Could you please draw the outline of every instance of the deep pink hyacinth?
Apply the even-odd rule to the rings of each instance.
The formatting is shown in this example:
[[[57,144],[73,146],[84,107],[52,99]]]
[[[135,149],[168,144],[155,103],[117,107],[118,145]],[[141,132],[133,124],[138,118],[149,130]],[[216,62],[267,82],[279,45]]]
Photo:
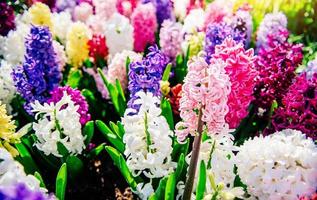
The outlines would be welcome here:
[[[292,81],[295,76],[295,70],[302,61],[303,56],[302,51],[302,44],[292,44],[287,41],[289,34],[287,30],[280,30],[279,34],[280,38],[284,38],[282,43],[280,39],[276,40],[274,35],[269,35],[268,38],[269,43],[267,47],[260,48],[255,64],[256,68],[259,72],[259,74],[256,79],[256,85],[254,90],[254,94],[255,98],[254,105],[258,108],[262,108],[267,112],[270,108],[273,101],[276,100],[279,105],[283,97],[292,83]]]
[[[97,62],[99,58],[100,59],[104,59],[108,54],[108,49],[106,45],[106,40],[104,35],[98,34],[93,34],[92,38],[88,41],[89,49],[89,56],[94,59],[94,62]]]
[[[133,34],[134,36],[134,47],[135,51],[141,52],[145,49],[148,44],[153,44],[155,41],[155,34],[157,27],[157,21],[155,12],[155,8],[152,3],[148,3],[144,4],[138,4],[138,5],[133,12],[131,18],[132,23],[134,30]]]
[[[185,78],[182,88],[182,96],[180,100],[180,116],[183,121],[176,124],[176,134],[179,141],[184,141],[188,134],[194,135],[197,131],[198,117],[198,112],[202,107],[202,121],[206,123],[208,133],[214,134],[226,132],[229,128],[225,120],[225,117],[229,110],[227,105],[228,95],[229,95],[231,86],[229,78],[225,71],[225,64],[224,60],[212,58],[209,66],[202,55],[198,57],[194,57],[193,60],[189,61],[188,68],[188,73]]]
[[[117,2],[116,7],[118,12],[123,15],[129,18],[136,6],[137,6],[138,0],[117,0]]]
[[[300,130],[309,137],[316,141],[317,137],[317,73],[311,79],[307,79],[305,73],[304,73],[297,77],[295,83],[290,86],[289,90],[283,99],[282,106],[277,109],[272,117],[272,129],[274,130],[268,132],[273,132],[278,131],[289,128],[290,129]]]
[[[91,119],[90,113],[89,115],[88,110],[88,105],[84,97],[82,96],[80,91],[76,89],[74,89],[68,86],[63,86],[65,87],[58,87],[53,90],[50,94],[51,94],[51,98],[48,100],[48,104],[49,103],[53,102],[56,103],[61,100],[65,92],[69,95],[71,96],[71,100],[76,104],[74,105],[78,105],[79,107],[77,111],[80,115],[80,123],[83,125]]]
[[[245,50],[242,43],[237,43],[231,38],[227,38],[221,45],[217,45],[213,57],[220,59],[226,62],[226,66],[225,69],[230,78],[231,86],[231,91],[229,95],[228,100],[229,111],[226,116],[226,121],[229,125],[230,128],[236,128],[239,124],[242,119],[248,114],[247,110],[250,103],[254,98],[252,95],[255,84],[255,78],[257,75],[257,71],[255,70],[254,63],[255,58],[253,49]]]

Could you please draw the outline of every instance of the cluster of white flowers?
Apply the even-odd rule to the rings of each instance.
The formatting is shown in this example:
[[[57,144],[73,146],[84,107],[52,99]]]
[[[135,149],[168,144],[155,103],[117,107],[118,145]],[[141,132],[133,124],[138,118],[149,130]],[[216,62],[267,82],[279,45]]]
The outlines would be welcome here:
[[[157,178],[166,176],[172,172],[175,167],[176,163],[171,161],[172,145],[172,141],[171,137],[173,133],[170,129],[166,119],[161,114],[161,109],[159,108],[160,100],[151,93],[137,92],[138,99],[134,102],[141,106],[139,112],[133,115],[131,114],[136,112],[134,109],[128,108],[122,120],[123,126],[124,124],[125,133],[123,138],[126,148],[124,153],[127,158],[127,164],[133,175],[137,176],[142,173],[149,178]]]
[[[66,41],[67,33],[70,28],[72,23],[73,23],[72,20],[70,13],[66,11],[58,13],[53,12],[52,16],[53,28],[54,28],[53,32],[55,36],[57,36],[60,41],[64,44],[66,44]]]
[[[249,193],[260,200],[264,200],[268,199],[273,200],[297,200],[299,196],[311,195],[316,190],[317,182],[317,147],[311,139],[306,139],[305,135],[299,131],[288,129],[280,131],[266,137],[261,136],[247,141],[241,146],[239,152],[236,157],[238,170],[238,173],[242,181],[247,185],[247,189]]]
[[[113,55],[120,52],[124,50],[133,50],[133,45],[134,41],[133,36],[133,28],[129,21],[129,19],[122,15],[118,13],[116,13],[111,16],[109,20],[107,20],[104,26],[104,33],[106,37],[107,41],[107,45],[109,49],[109,54]]]
[[[11,110],[10,104],[16,93],[16,89],[11,75],[13,67],[12,69],[12,67],[9,63],[4,60],[2,60],[0,64],[0,101],[7,106],[7,110],[10,114]]]
[[[195,9],[191,10],[189,14],[188,14],[184,20],[183,31],[185,33],[192,33],[197,31],[197,29],[200,30],[203,28],[204,24],[205,17],[205,13],[203,9]]]
[[[37,100],[33,105],[32,103],[33,112],[36,113],[35,117],[37,121],[33,123],[33,128],[38,141],[35,144],[38,149],[42,151],[47,155],[52,154],[58,157],[62,156],[58,150],[57,143],[59,142],[65,146],[69,153],[74,154],[80,154],[84,148],[84,138],[81,132],[80,116],[78,112],[78,105],[75,105],[70,96],[65,93],[60,101],[55,104],[53,103],[41,105]]]
[[[38,179],[31,175],[26,175],[26,174],[22,165],[13,159],[13,158],[9,152],[3,148],[0,148],[0,186],[3,187],[7,187],[18,184],[19,183],[23,183],[31,190],[40,190],[44,192],[47,190],[43,188],[40,188],[40,182]]]

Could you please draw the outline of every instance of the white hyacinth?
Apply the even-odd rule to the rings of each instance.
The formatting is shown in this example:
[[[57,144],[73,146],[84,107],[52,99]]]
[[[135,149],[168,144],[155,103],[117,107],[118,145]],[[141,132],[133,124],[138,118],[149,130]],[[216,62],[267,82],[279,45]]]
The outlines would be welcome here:
[[[64,44],[66,44],[66,39],[67,33],[73,22],[72,21],[71,15],[68,11],[64,11],[59,13],[54,12],[52,15],[52,20],[54,29],[53,32],[55,36],[57,36],[60,41]]]
[[[287,129],[286,130],[280,131],[266,137],[262,136],[247,140],[240,148],[240,150],[236,157],[237,161],[238,173],[241,179],[247,186],[248,193],[260,200],[297,200],[299,196],[311,195],[316,190],[317,184],[317,147],[311,139],[306,139],[306,136],[299,131],[295,130]]]
[[[40,182],[38,179],[31,175],[26,175],[26,174],[22,165],[13,159],[13,158],[9,152],[3,148],[0,148],[0,187],[9,187],[20,183],[24,183],[30,190],[40,190],[44,192],[47,190],[43,188],[40,188]]]
[[[197,31],[202,29],[204,25],[205,15],[205,13],[203,9],[195,9],[191,10],[189,14],[188,14],[184,20],[183,31],[183,33],[193,33]]]
[[[84,138],[81,132],[80,116],[77,112],[78,108],[71,99],[72,98],[65,93],[60,101],[54,104],[54,103],[47,104],[41,105],[37,100],[33,105],[32,103],[33,112],[36,113],[35,117],[37,121],[33,123],[33,127],[36,136],[38,140],[35,144],[38,149],[42,151],[47,155],[52,154],[58,157],[62,156],[58,150],[57,143],[59,142],[63,144],[70,154],[80,154],[84,148]]]
[[[104,33],[106,37],[107,41],[107,44],[109,51],[110,54],[113,55],[120,52],[124,50],[132,50],[133,48],[133,28],[129,21],[129,19],[122,15],[118,13],[114,13],[110,18],[111,19],[107,20],[104,26]]]
[[[12,67],[9,63],[4,60],[2,60],[0,64],[0,102],[7,105],[7,111],[11,113],[11,109],[10,104],[16,93],[16,89],[14,85],[13,79],[11,75],[13,67],[12,69]]]
[[[137,176],[142,173],[149,178],[157,178],[166,176],[172,172],[176,164],[171,161],[172,145],[172,141],[171,137],[173,133],[170,129],[166,119],[161,114],[161,109],[159,108],[160,100],[151,93],[138,92],[137,94],[140,98],[135,101],[135,104],[141,105],[139,112],[137,114],[131,115],[131,113],[137,112],[132,108],[127,109],[122,120],[123,126],[124,124],[125,133],[123,138],[126,148],[124,153],[127,158],[127,164],[133,175]]]

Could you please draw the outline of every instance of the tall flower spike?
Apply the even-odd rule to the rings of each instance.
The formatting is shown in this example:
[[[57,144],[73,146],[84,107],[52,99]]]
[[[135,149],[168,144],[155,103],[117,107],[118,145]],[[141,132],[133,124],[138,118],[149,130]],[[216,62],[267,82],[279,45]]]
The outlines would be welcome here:
[[[74,103],[76,107],[78,105],[79,107],[77,111],[80,115],[80,122],[83,126],[84,125],[89,121],[91,117],[89,113],[88,112],[88,105],[85,99],[82,95],[80,91],[76,89],[72,89],[72,88],[68,86],[63,86],[65,87],[58,87],[53,90],[50,94],[51,94],[51,98],[48,101],[48,103],[52,103],[50,102],[56,103],[60,101],[63,97],[64,96],[64,92],[71,97],[71,99]]]
[[[213,134],[228,132],[228,125],[225,121],[225,117],[229,110],[227,103],[231,85],[229,78],[225,71],[226,63],[220,59],[211,58],[209,66],[203,57],[203,55],[199,55],[188,62],[188,73],[185,78],[182,88],[182,96],[180,100],[180,116],[183,121],[176,124],[176,134],[179,141],[184,141],[188,134],[195,135],[197,131],[197,126],[199,118],[198,111],[202,108],[202,121],[205,122],[208,133]]]
[[[51,91],[56,87],[57,87],[61,79],[61,75],[56,58],[52,42],[52,36],[47,27],[41,27],[33,26],[26,40],[26,50],[25,61],[22,66],[16,67],[13,71],[13,79],[17,90],[26,101],[25,106],[26,110],[31,114],[30,104],[36,100],[40,102],[44,102],[48,99],[50,90]]]
[[[130,99],[128,103],[128,107],[138,110],[139,105],[134,103],[137,98],[136,94],[140,91],[147,92],[151,92],[155,96],[161,96],[160,85],[160,80],[161,82],[163,72],[168,62],[168,58],[159,50],[157,46],[153,46],[149,48],[149,53],[142,61],[132,62],[129,67],[130,67],[129,74],[129,83],[128,88],[130,92]]]
[[[15,17],[13,8],[11,6],[4,2],[1,2],[0,5],[0,11],[1,9],[0,16],[0,35],[5,36],[7,35],[9,31],[14,29],[15,27]]]
[[[160,25],[166,20],[171,19],[169,20],[174,20],[173,11],[172,1],[170,0],[143,0],[143,3],[147,3],[152,2],[156,9],[156,16],[158,25]]]
[[[152,3],[148,3],[144,4],[139,4],[133,12],[132,16],[131,14],[131,19],[132,25],[134,29],[133,33],[134,39],[134,50],[138,52],[140,52],[144,51],[144,50],[148,44],[153,44],[155,41],[155,34],[157,27],[157,20],[155,14],[155,8]]]
[[[67,34],[66,53],[68,58],[68,62],[74,66],[76,68],[80,67],[85,59],[89,58],[89,48],[88,44],[89,38],[89,31],[88,27],[84,24],[80,22],[75,22],[77,23],[72,24]]]
[[[253,48],[246,51],[241,43],[237,43],[231,38],[227,38],[221,45],[217,45],[215,49],[215,53],[212,58],[220,59],[226,62],[225,72],[229,75],[231,84],[231,91],[228,97],[228,103],[229,111],[226,116],[226,121],[232,129],[237,127],[242,119],[248,114],[247,110],[250,103],[254,98],[252,94],[255,84],[255,79],[258,73],[255,69],[254,62],[255,60]]]

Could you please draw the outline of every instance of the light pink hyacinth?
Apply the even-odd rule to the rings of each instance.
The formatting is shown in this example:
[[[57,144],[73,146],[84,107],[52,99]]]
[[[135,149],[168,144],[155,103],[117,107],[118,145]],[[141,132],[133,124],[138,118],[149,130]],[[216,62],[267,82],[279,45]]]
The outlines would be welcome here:
[[[138,4],[138,5],[133,12],[131,16],[131,20],[134,30],[133,34],[134,36],[134,47],[135,51],[140,52],[144,51],[145,48],[147,44],[153,44],[155,41],[155,34],[157,27],[157,22],[155,8],[152,3],[148,3],[144,4]]]
[[[92,14],[93,16],[93,9],[92,5],[86,2],[83,2],[81,3],[74,8],[74,10],[73,14],[74,18],[76,21],[80,21],[85,23]]]
[[[176,134],[179,142],[181,142],[185,140],[188,134],[195,135],[197,131],[198,117],[199,110],[202,106],[202,121],[205,122],[208,133],[215,134],[227,132],[229,128],[227,123],[225,121],[225,117],[229,110],[227,105],[228,95],[229,95],[231,86],[229,78],[225,71],[225,62],[220,59],[211,58],[209,66],[206,62],[203,55],[195,57],[188,63],[188,73],[185,78],[182,88],[182,96],[180,100],[180,115],[183,121],[176,124]]]
[[[236,128],[244,117],[248,114],[248,107],[250,103],[253,99],[253,89],[255,85],[255,78],[257,75],[257,71],[255,70],[254,63],[255,58],[253,49],[245,50],[242,43],[237,43],[231,38],[226,38],[222,44],[215,47],[215,53],[212,57],[223,60],[226,64],[225,69],[230,78],[231,86],[231,91],[229,95],[228,100],[229,111],[226,116],[226,121],[229,125],[230,128]]]
[[[231,2],[230,1],[216,0],[206,6],[207,7],[205,13],[204,28],[207,28],[208,24],[213,23],[218,23],[223,22],[226,18],[230,18],[233,15],[232,10],[233,10],[232,7],[233,6]]]
[[[117,0],[93,0],[93,4],[95,8],[95,13],[99,18],[103,20],[107,20],[116,12],[117,12],[116,6],[117,2]]]
[[[182,45],[183,39],[182,26],[181,24],[177,22],[173,22],[172,20],[165,20],[162,24],[162,26],[160,30],[160,43],[161,49],[163,53],[171,58],[175,58],[178,54],[182,52],[181,43]]]
[[[110,63],[108,66],[108,74],[107,76],[110,83],[115,83],[117,78],[119,80],[123,90],[124,90],[127,88],[128,82],[127,77],[126,64],[127,58],[129,58],[131,63],[132,62],[140,61],[142,60],[142,56],[132,51],[129,51],[125,50],[120,53],[116,53],[114,57],[112,58]]]

